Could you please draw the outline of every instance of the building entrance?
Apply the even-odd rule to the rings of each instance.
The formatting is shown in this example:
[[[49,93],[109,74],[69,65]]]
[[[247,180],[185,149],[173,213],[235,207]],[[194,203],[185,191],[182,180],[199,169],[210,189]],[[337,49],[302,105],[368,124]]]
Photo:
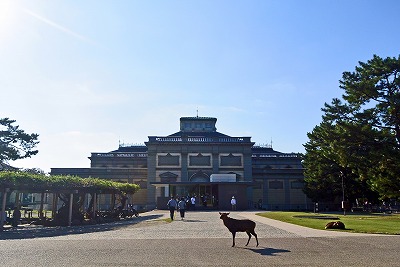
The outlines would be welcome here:
[[[171,186],[171,192],[175,195],[179,197],[183,197],[190,198],[195,195],[196,201],[196,208],[200,207],[208,209],[217,208],[218,206],[218,185],[200,184],[193,185],[189,185]]]

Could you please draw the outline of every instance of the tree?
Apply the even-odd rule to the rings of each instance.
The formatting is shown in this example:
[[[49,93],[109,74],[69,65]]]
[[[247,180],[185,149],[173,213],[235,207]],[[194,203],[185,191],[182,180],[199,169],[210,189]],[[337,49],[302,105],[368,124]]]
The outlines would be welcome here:
[[[303,164],[305,168],[305,187],[304,191],[314,202],[323,201],[348,200],[353,202],[358,198],[367,198],[370,200],[377,200],[377,194],[370,189],[364,177],[363,171],[369,167],[367,161],[363,158],[366,154],[366,150],[365,146],[360,146],[357,140],[353,138],[352,132],[354,125],[333,125],[325,121],[315,127],[311,133],[308,133],[309,141],[304,145],[306,150],[303,160]]]
[[[396,146],[400,149],[400,54],[398,58],[389,58],[383,59],[375,55],[367,63],[359,62],[360,65],[356,67],[355,72],[344,72],[340,82],[340,86],[345,92],[342,96],[345,102],[343,105],[339,99],[333,99],[332,105],[325,104],[325,108],[321,109],[325,112],[325,115],[328,120],[340,122],[343,121],[350,121],[370,125],[374,128],[384,131],[388,131],[392,133],[396,140]]]
[[[381,198],[398,197],[400,193],[400,136],[400,57],[383,59],[375,55],[366,63],[360,62],[353,72],[344,72],[339,87],[345,91],[341,100],[335,97],[330,105],[325,103],[323,110],[324,114],[322,118],[323,122],[308,134],[310,141],[305,144],[306,152],[304,159],[306,187],[305,191],[310,197],[321,193],[316,188],[325,192],[330,192],[323,186],[329,179],[338,185],[338,176],[345,180],[346,191],[354,196],[354,194],[373,195],[373,191],[379,193]]]
[[[39,152],[35,148],[38,143],[39,143],[38,138],[39,135],[34,133],[30,134],[25,133],[25,131],[20,129],[18,125],[12,125],[17,121],[6,118],[0,118],[0,162],[6,162],[30,157],[37,154]]]
[[[305,183],[306,185],[304,190],[307,196],[315,202],[323,200],[326,201],[333,201],[340,189],[340,183],[338,183],[339,165],[335,159],[335,154],[333,154],[328,141],[332,139],[333,129],[332,125],[325,123],[321,123],[320,125],[315,127],[312,132],[307,134],[310,140],[304,145],[306,152],[304,156],[303,163],[305,170],[304,174],[305,176]]]

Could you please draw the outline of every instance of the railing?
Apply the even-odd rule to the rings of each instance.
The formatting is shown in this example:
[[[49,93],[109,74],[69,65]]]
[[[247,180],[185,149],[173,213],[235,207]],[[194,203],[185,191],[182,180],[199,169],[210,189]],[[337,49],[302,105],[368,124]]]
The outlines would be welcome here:
[[[122,152],[115,153],[116,152],[112,153],[93,153],[92,152],[91,157],[102,157],[106,158],[113,157],[147,157],[147,153],[143,152]]]
[[[165,137],[149,136],[149,142],[182,142],[203,143],[250,143],[251,141],[251,137],[190,137],[192,136],[184,137]]]
[[[119,143],[119,147],[136,147],[140,148],[141,147],[145,147],[145,144],[139,143]]]
[[[252,158],[298,158],[301,156],[297,153],[292,153],[274,154],[269,154],[267,153],[263,154],[259,153],[261,154],[254,154],[253,153]]]
[[[182,142],[182,138],[180,137],[149,137],[149,141],[152,142]]]

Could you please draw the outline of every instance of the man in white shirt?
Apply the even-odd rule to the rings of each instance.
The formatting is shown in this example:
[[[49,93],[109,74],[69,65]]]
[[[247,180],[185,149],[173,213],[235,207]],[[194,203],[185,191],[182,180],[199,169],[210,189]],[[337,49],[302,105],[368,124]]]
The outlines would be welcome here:
[[[237,204],[236,200],[234,196],[232,196],[231,202],[232,210],[236,210],[236,204]]]
[[[191,199],[191,206],[193,210],[195,210],[196,200],[195,196],[192,196]]]

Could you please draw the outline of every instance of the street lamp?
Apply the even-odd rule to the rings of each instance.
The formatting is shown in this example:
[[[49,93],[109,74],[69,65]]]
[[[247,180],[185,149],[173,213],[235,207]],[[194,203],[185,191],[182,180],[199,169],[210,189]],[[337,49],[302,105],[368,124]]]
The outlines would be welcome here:
[[[342,207],[344,215],[346,215],[346,209],[345,196],[344,181],[344,175],[342,171],[340,171],[341,180],[342,188]]]

